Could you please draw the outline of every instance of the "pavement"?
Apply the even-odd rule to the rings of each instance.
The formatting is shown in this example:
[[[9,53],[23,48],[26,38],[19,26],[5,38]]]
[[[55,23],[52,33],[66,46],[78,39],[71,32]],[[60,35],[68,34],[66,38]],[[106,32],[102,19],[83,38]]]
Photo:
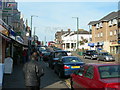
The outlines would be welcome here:
[[[52,88],[59,90],[65,90],[63,89],[67,90],[65,89],[69,90],[69,88],[65,85],[65,81],[61,80],[54,72],[54,70],[50,69],[46,64],[45,62],[41,61],[40,60],[41,65],[44,69],[45,74],[41,79],[41,84],[40,86],[42,90],[49,89],[54,89]],[[22,68],[23,68],[23,64],[19,64],[14,66],[12,74],[6,74],[4,75],[3,84],[3,90],[10,89],[23,89],[21,90],[25,89],[25,85],[24,80]]]

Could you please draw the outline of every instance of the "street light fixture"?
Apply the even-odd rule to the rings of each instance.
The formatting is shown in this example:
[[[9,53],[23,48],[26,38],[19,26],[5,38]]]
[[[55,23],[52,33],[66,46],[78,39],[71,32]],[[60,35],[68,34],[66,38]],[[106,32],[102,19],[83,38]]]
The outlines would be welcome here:
[[[77,44],[76,42],[77,46],[77,51],[78,49],[78,45],[79,47],[78,41],[78,37],[79,25],[79,18],[77,17],[71,17],[77,19]]]

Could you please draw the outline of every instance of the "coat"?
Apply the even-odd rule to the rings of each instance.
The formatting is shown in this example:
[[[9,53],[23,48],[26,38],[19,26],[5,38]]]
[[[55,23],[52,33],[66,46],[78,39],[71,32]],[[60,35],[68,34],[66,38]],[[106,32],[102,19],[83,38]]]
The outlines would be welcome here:
[[[25,84],[27,86],[39,86],[40,84],[40,77],[44,75],[43,69],[38,61],[34,60],[32,60],[28,62],[24,65],[23,70],[24,74]]]

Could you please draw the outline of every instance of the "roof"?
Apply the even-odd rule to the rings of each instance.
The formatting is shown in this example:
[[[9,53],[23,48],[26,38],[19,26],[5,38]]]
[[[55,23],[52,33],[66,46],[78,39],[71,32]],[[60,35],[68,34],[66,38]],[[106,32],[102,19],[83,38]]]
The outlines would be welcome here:
[[[101,19],[97,21],[93,21],[89,22],[88,26],[89,25],[94,25],[103,21],[109,21],[110,20],[118,17],[118,14],[120,11],[116,12],[112,12],[105,16]]]

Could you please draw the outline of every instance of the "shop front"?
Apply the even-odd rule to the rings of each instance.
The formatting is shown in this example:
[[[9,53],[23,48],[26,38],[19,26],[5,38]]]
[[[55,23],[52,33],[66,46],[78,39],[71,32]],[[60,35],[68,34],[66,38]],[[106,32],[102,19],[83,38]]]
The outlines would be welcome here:
[[[113,54],[120,54],[120,44],[117,43],[119,42],[111,42],[110,45],[110,53]]]

